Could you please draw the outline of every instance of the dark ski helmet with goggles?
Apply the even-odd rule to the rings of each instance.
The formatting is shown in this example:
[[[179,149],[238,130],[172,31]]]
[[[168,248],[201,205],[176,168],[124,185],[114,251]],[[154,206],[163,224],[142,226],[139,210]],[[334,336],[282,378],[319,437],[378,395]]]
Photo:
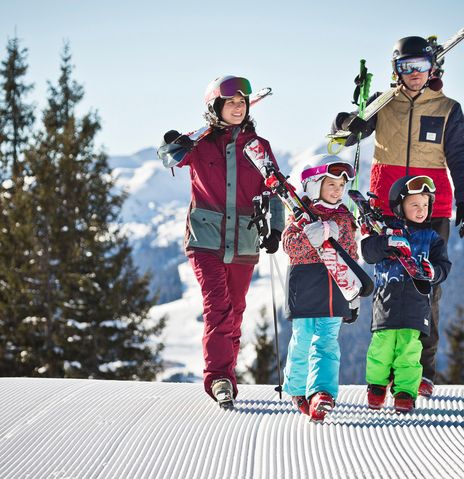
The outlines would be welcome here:
[[[427,39],[417,36],[410,36],[398,40],[394,47],[392,55],[392,66],[394,74],[398,77],[400,84],[402,81],[402,75],[406,74],[410,74],[416,71],[421,73],[428,72],[429,79],[431,78],[435,63],[435,56],[433,47]],[[437,88],[434,85],[434,90],[440,89],[442,85]],[[428,86],[428,81],[425,85]]]
[[[244,97],[246,104],[246,112],[244,121],[248,120],[250,102],[249,101],[249,97],[252,92],[251,84],[246,78],[229,75],[216,78],[207,86],[204,99],[207,109],[205,117],[209,124],[215,126],[227,126],[220,115],[226,99],[232,98],[238,93]]]
[[[401,219],[405,219],[405,216],[403,208],[403,202],[406,197],[415,194],[427,194],[430,198],[427,217],[425,221],[430,221],[432,215],[433,205],[435,198],[436,187],[433,181],[430,177],[423,175],[418,176],[405,176],[395,181],[391,187],[389,193],[389,206],[395,216]]]

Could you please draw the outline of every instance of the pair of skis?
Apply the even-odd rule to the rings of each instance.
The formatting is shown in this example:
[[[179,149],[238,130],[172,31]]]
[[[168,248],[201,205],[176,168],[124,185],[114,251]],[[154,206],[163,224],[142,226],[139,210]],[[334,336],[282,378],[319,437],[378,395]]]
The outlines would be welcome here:
[[[448,40],[441,45],[437,44],[436,37],[434,36],[428,38],[429,42],[432,46],[435,57],[435,65],[436,71],[440,76],[443,72],[442,68],[444,61],[444,55],[464,39],[464,28],[462,28]],[[381,94],[365,108],[363,116],[359,115],[357,116],[366,121],[367,121],[377,114],[378,112],[398,95],[402,89],[402,85],[397,85]],[[328,138],[343,145],[348,137],[352,134],[350,131],[338,130],[335,132],[327,135]]]
[[[370,277],[334,238],[330,238],[316,251],[347,301],[351,301],[360,296],[369,296],[373,290],[373,283]],[[255,139],[247,143],[244,148],[244,155],[263,177],[266,185],[273,193],[277,194],[282,201],[293,214],[303,228],[305,224],[320,220],[297,195],[294,187],[289,183],[287,179],[275,165],[269,157],[264,147],[259,140]],[[310,219],[305,219],[304,214]]]
[[[366,229],[369,234],[385,234],[386,228],[383,215],[380,208],[372,206],[371,202],[367,199],[357,190],[349,190],[348,194],[351,199],[358,208],[359,216],[358,221],[361,227]],[[415,258],[411,256],[407,257],[402,255],[398,252],[393,252],[394,256],[401,264],[406,272],[411,278],[416,289],[421,295],[428,295],[431,291],[431,283],[430,278],[425,275],[420,265]]]

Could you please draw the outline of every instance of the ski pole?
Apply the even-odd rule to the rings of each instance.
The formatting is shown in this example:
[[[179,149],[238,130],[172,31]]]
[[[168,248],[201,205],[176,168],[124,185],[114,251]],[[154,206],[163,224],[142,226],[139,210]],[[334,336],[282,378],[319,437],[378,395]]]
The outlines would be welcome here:
[[[365,65],[366,60],[362,59],[360,61],[360,74],[355,78],[356,87],[353,98],[353,103],[359,106],[359,111],[358,116],[362,119],[364,119],[366,104],[369,97],[370,84],[372,79],[372,74],[369,73]],[[358,185],[360,157],[360,146],[362,134],[360,132],[357,137],[357,143],[354,163],[354,167],[356,174],[354,181],[351,183],[354,185],[354,189],[357,189]]]
[[[278,385],[275,389],[279,394],[279,399],[282,400],[281,372],[280,355],[279,349],[278,330],[277,316],[275,296],[274,280],[273,259],[273,254],[270,254],[270,268],[271,288],[272,304],[274,325],[275,331],[275,344],[277,363]]]

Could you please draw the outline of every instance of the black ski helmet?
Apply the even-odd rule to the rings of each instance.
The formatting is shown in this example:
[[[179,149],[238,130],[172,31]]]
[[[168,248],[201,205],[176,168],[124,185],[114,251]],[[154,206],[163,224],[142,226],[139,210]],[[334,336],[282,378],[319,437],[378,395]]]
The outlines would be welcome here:
[[[410,57],[420,56],[432,58],[433,50],[428,40],[422,37],[416,36],[409,36],[398,40],[394,47],[393,54],[393,59],[397,60]]]
[[[427,57],[433,65],[434,64],[433,49],[428,40],[418,36],[410,36],[408,37],[404,37],[397,41],[394,47],[392,55],[392,61],[393,71],[398,75],[396,64],[397,61],[405,58],[420,57]]]
[[[401,219],[405,219],[403,207],[403,201],[405,197],[414,194],[422,193],[423,194],[427,194],[430,198],[429,206],[426,221],[430,221],[433,208],[433,204],[435,200],[435,186],[431,178],[423,175],[408,175],[396,180],[391,187],[389,191],[389,205],[394,215]],[[420,190],[411,190],[411,183],[422,181],[422,186]]]

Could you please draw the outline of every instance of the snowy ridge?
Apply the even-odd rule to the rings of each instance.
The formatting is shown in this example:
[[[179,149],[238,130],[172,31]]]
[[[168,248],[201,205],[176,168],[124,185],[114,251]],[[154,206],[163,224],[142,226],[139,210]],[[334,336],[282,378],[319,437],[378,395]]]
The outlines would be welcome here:
[[[124,478],[253,478],[360,478],[403,477],[452,478],[461,477],[464,469],[464,386],[438,386],[433,399],[418,398],[416,412],[408,415],[397,415],[393,410],[390,396],[385,410],[380,412],[369,411],[365,399],[365,386],[342,386],[337,406],[323,425],[308,423],[307,418],[294,410],[286,395],[281,402],[272,386],[240,386],[240,395],[234,411],[221,411],[204,392],[201,384],[158,383],[56,379],[0,378],[0,477],[9,479],[24,478]]]

